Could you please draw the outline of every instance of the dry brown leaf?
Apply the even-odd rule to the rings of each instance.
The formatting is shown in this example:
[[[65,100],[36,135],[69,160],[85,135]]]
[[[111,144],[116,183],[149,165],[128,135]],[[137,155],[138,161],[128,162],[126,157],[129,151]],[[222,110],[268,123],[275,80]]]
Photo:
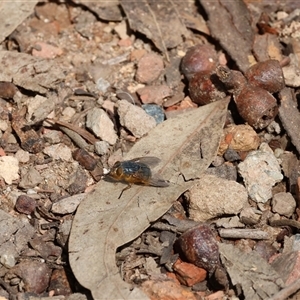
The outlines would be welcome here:
[[[131,29],[138,31],[146,35],[155,45],[158,49],[165,53],[165,54],[168,59],[167,53],[167,49],[175,47],[183,41],[183,36],[187,36],[188,32],[180,15],[177,8],[176,0],[161,1],[149,0],[122,0],[121,4],[127,16]]]
[[[96,2],[97,1],[83,0],[73,0],[75,3],[84,5],[84,6],[88,7],[88,9],[96,13],[101,19],[109,21],[121,21],[123,18],[121,10],[119,6],[119,0],[104,0]]]
[[[159,125],[132,147],[125,159],[148,156],[155,156],[161,159],[160,164],[153,170],[165,179],[170,181],[170,186],[163,188],[140,186],[134,186],[124,192],[120,200],[118,197],[125,186],[121,183],[114,183],[103,181],[99,182],[97,186],[80,205],[74,219],[70,236],[69,249],[69,258],[73,272],[80,283],[85,287],[91,290],[94,299],[148,299],[138,288],[132,289],[129,285],[122,281],[115,259],[116,249],[139,236],[149,225],[163,215],[183,192],[193,185],[193,180],[187,180],[197,178],[204,172],[216,155],[226,115],[228,100],[222,100],[185,113],[175,118],[167,120]]]
[[[260,256],[257,252],[245,253],[240,250],[236,247],[230,244],[219,243],[219,249],[222,263],[224,264],[229,275],[233,285],[240,285],[242,289],[244,298],[246,300],[256,300],[267,299],[279,291],[284,285],[283,281],[270,264]]]
[[[52,61],[36,57],[23,53],[14,52],[10,51],[0,51],[0,64],[2,65],[2,69],[0,75],[0,81],[14,82],[15,85],[22,87],[27,90],[31,90],[42,94],[46,94],[50,90],[57,90],[57,84],[65,78],[63,71],[59,66],[54,64]]]
[[[0,43],[4,41],[4,39],[12,33],[28,16],[34,12],[34,8],[38,1],[39,0],[33,0],[29,1],[0,1],[0,17],[1,21],[0,26]]]
[[[291,140],[293,144],[296,148],[299,154],[300,152],[300,140],[299,135],[300,121],[300,117],[299,112],[297,108],[297,100],[296,100],[292,89],[288,88],[284,88],[284,89],[280,91],[279,95],[281,100],[281,104],[279,108],[279,116],[283,126],[291,139]]]

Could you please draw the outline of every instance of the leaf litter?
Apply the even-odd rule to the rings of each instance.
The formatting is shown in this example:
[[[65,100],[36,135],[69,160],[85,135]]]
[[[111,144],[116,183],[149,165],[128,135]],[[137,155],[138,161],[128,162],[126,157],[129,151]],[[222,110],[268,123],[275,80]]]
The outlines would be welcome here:
[[[214,156],[219,139],[220,117],[216,112],[194,122],[187,112],[191,127],[187,127],[186,120],[169,122],[175,127],[160,126],[144,137],[128,152],[137,139],[125,123],[120,126],[114,104],[118,101],[114,91],[121,90],[128,94],[136,107],[141,105],[136,92],[139,87],[134,79],[137,63],[144,54],[160,50],[169,61],[164,61],[165,69],[148,87],[150,94],[155,87],[167,84],[174,94],[168,103],[162,95],[158,106],[168,119],[196,106],[187,96],[187,83],[180,73],[181,58],[189,47],[199,44],[215,44],[219,63],[244,71],[253,63],[273,59],[280,61],[286,85],[293,88],[274,94],[280,114],[264,131],[254,131],[256,141],[268,143],[284,171],[285,178],[272,189],[272,198],[264,204],[249,202],[249,206],[236,215],[210,221],[217,228],[223,242],[234,243],[237,247],[224,244],[219,248],[229,275],[235,295],[250,299],[259,298],[283,299],[297,291],[297,280],[277,294],[283,284],[272,268],[256,256],[261,243],[254,241],[260,228],[269,237],[260,253],[270,263],[271,253],[278,255],[287,251],[272,266],[289,264],[290,268],[275,268],[279,275],[288,284],[293,281],[297,268],[298,251],[290,252],[295,230],[299,227],[299,194],[298,159],[290,160],[290,153],[299,152],[297,94],[298,53],[297,28],[299,24],[296,1],[269,3],[267,7],[262,3],[215,1],[214,5],[205,1],[167,1],[158,4],[154,1],[106,1],[96,5],[79,0],[67,6],[63,3],[49,2],[39,3],[34,9],[35,13],[22,22],[31,12],[35,4],[4,7],[16,12],[14,22],[3,22],[0,26],[3,30],[0,58],[3,68],[0,78],[1,106],[1,159],[8,165],[10,157],[14,159],[14,168],[5,167],[1,172],[1,210],[10,213],[9,224],[26,214],[31,214],[27,226],[32,233],[25,235],[18,231],[12,235],[20,245],[15,250],[10,240],[1,247],[1,272],[11,271],[0,278],[5,291],[15,298],[16,292],[48,291],[53,295],[69,294],[76,289],[66,285],[64,292],[55,285],[58,273],[64,276],[69,264],[61,249],[65,249],[74,212],[77,206],[69,196],[88,191],[103,176],[103,166],[112,165],[116,159],[132,159],[137,157],[154,156],[161,158],[161,163],[152,170],[171,182],[170,187],[160,188],[137,185],[125,190],[119,202],[116,197],[125,188],[124,184],[101,181],[78,208],[70,240],[70,259],[74,273],[82,285],[90,289],[95,298],[164,298],[148,280],[147,297],[137,286],[145,279],[167,286],[166,276],[159,269],[176,273],[172,266],[179,253],[173,253],[173,242],[182,231],[176,209],[186,204],[188,193],[184,193],[205,170],[210,163],[214,175],[241,182],[236,171],[238,163],[244,160],[249,150],[232,149],[232,133],[228,132],[222,139],[224,155]],[[120,140],[110,145],[97,139],[82,126],[87,112],[96,105],[110,117]],[[45,260],[39,264],[42,270],[54,270],[49,283],[49,272],[40,275],[44,280],[42,286],[37,283],[21,285],[34,278],[34,261],[41,258]],[[241,124],[234,107],[230,104],[231,117],[227,116],[226,124]],[[90,152],[72,161],[71,150],[76,146]],[[291,204],[284,203],[284,207],[272,203],[281,195],[289,197]],[[96,171],[90,165],[83,163],[83,156],[98,160]],[[185,228],[197,225],[181,211]],[[115,65],[109,76],[102,76],[109,64]],[[4,182],[7,174],[17,179],[10,183]],[[288,55],[291,64],[283,65],[284,55]],[[139,71],[152,74],[150,61],[149,67]],[[197,292],[190,292],[188,299],[194,299]],[[51,126],[42,124],[45,118],[51,121]],[[45,141],[45,150],[38,145],[40,140]],[[132,248],[138,255],[132,261]],[[145,274],[139,266],[144,260]],[[202,290],[198,283],[191,289]],[[205,285],[206,294],[213,292]],[[226,238],[220,234],[226,229]],[[30,240],[34,230],[37,236]],[[188,262],[181,262],[176,268]],[[285,208],[290,212],[286,217]],[[67,153],[68,161],[63,160]]]
[[[136,297],[138,292],[141,299],[146,299],[135,287],[132,291],[128,284],[121,280],[115,257],[116,249],[139,236],[150,224],[159,218],[171,207],[173,202],[185,191],[194,184],[190,179],[199,178],[216,155],[225,119],[228,101],[223,100],[183,114],[175,118],[168,120],[155,128],[146,136],[133,146],[124,159],[132,159],[136,157],[151,156],[158,157],[161,161],[156,170],[157,173],[170,182],[170,187],[159,188],[142,186],[134,186],[123,193],[122,197],[118,199],[124,185],[120,183],[113,184],[102,180],[80,205],[73,222],[69,245],[70,263],[76,277],[82,285],[91,290],[94,298],[98,299],[102,297],[109,299],[118,298],[130,299]],[[161,132],[166,133],[162,139]]]

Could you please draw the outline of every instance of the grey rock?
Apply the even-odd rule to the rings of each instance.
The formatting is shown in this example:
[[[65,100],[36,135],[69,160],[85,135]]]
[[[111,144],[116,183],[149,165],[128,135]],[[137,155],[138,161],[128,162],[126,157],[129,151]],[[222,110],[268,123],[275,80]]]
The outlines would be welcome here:
[[[113,122],[111,120],[108,116],[105,111],[99,108],[93,108],[93,109],[89,111],[87,115],[86,124],[87,128],[91,129],[94,134],[98,137],[112,145],[113,145],[117,142],[118,137],[115,131]]]
[[[281,181],[283,177],[280,166],[270,147],[266,143],[262,143],[259,150],[253,151],[249,153],[245,160],[238,165],[238,170],[240,174],[243,178],[246,188],[251,199],[257,202],[264,203],[268,201],[272,197],[272,193],[271,189],[276,183]]]
[[[120,122],[122,126],[126,127],[135,137],[139,138],[147,133],[156,126],[156,122],[154,118],[150,116],[141,108],[132,104],[125,100],[120,100],[118,103],[118,113],[120,118]]]
[[[280,193],[275,194],[272,199],[271,206],[272,204],[272,211],[279,214],[287,217],[291,217],[295,210],[296,206],[296,202],[294,198],[291,193],[280,192]]]
[[[21,180],[19,184],[20,187],[25,189],[37,187],[36,186],[43,181],[43,178],[37,170],[33,167],[29,167],[29,169],[27,170],[22,169],[21,174]]]

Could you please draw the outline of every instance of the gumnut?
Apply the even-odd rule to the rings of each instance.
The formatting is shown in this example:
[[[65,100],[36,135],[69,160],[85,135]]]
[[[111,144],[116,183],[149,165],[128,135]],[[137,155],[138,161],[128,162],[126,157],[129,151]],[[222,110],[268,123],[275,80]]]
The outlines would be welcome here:
[[[222,82],[228,91],[229,92],[235,94],[233,95],[238,95],[247,83],[247,81],[243,74],[239,71],[231,70],[226,66],[220,65],[216,67],[216,74],[221,82]]]
[[[190,79],[189,84],[189,94],[193,102],[194,102],[200,105],[204,105],[224,98],[226,95],[224,88],[222,84],[215,74],[210,71],[206,70],[207,71],[202,71],[197,73]]]
[[[278,108],[276,99],[267,91],[259,87],[247,84],[238,95],[234,98],[239,114],[248,124],[256,129],[262,129],[268,126],[274,119],[278,112]]]
[[[35,210],[36,206],[36,201],[32,198],[26,195],[20,195],[17,199],[15,207],[18,212],[29,215]]]
[[[209,226],[205,224],[201,224],[188,230],[181,235],[176,242],[175,246],[178,250],[179,254],[187,261],[194,264],[198,267],[202,268],[208,271],[210,276],[213,274],[217,266],[220,266],[219,255],[219,251],[217,242],[213,233]]]
[[[266,90],[270,92],[270,93],[274,93],[279,91],[285,87],[284,75],[279,61],[271,59],[263,62],[258,62],[258,63],[250,67],[245,74],[248,81],[251,85],[257,86]]]
[[[184,57],[183,57],[181,65],[181,70],[188,80],[192,79],[190,78],[196,73],[209,70],[213,70],[215,68],[217,60],[217,54],[214,48],[210,45],[203,45],[199,44],[189,49]]]

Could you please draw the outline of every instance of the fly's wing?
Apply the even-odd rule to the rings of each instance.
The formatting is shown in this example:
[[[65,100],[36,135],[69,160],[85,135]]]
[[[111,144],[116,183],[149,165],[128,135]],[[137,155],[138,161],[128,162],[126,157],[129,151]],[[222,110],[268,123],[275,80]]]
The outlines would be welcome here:
[[[159,175],[155,174],[154,176],[153,174],[149,181],[149,185],[159,187],[165,187],[169,186],[169,182],[161,178]]]
[[[139,157],[131,160],[129,161],[138,162],[145,164],[150,167],[155,167],[161,160],[158,158],[153,156],[150,156],[146,157]]]

